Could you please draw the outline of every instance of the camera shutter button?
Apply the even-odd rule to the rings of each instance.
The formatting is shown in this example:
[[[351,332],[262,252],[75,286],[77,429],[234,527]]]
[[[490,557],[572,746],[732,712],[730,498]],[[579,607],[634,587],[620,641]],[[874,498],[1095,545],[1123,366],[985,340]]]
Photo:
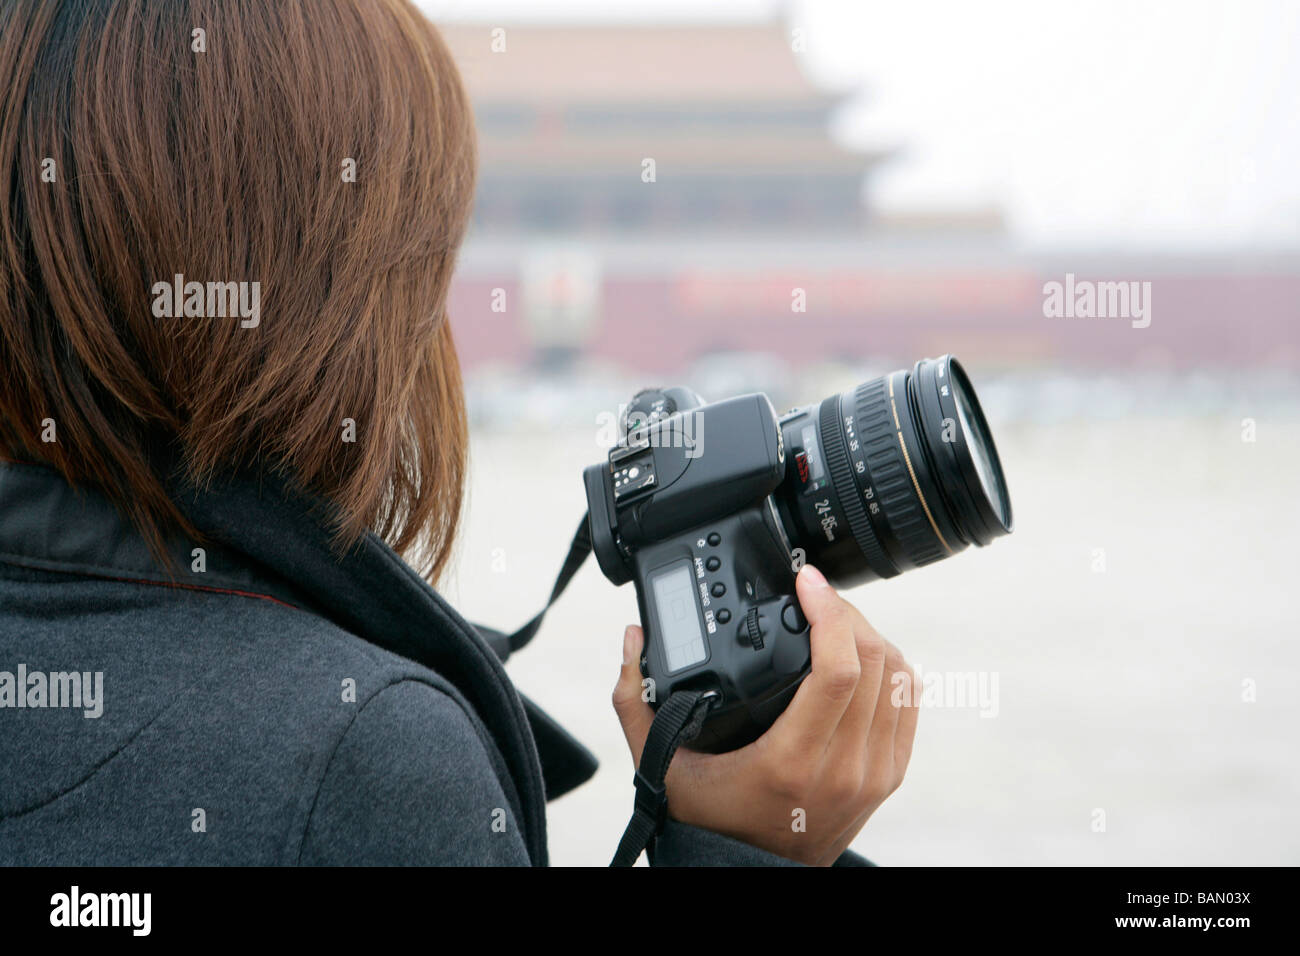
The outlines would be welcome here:
[[[796,603],[789,603],[782,609],[781,620],[786,630],[792,633],[802,632],[807,626],[807,621]]]

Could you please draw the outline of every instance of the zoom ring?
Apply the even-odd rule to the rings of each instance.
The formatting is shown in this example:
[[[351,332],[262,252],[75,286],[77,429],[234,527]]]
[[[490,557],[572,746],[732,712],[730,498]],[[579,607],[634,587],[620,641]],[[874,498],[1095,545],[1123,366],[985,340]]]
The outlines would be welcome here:
[[[822,447],[833,487],[841,503],[850,531],[862,552],[870,569],[881,578],[893,577],[899,573],[882,548],[861,504],[857,487],[844,443],[839,395],[832,395],[823,401],[819,414]]]
[[[901,405],[901,414],[907,414],[906,395],[891,399],[887,392],[889,377],[885,376],[858,386],[855,392],[855,428],[863,450],[874,497],[887,520],[888,526],[909,560],[920,566],[939,560],[947,554],[922,507],[919,494],[904,456],[893,413],[894,401]],[[914,448],[909,454],[916,456],[920,450]]]

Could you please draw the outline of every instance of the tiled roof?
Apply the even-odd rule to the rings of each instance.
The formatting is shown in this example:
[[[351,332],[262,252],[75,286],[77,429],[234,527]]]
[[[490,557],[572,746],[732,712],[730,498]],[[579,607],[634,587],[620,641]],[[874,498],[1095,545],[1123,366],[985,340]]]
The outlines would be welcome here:
[[[617,102],[666,104],[710,102],[743,105],[799,104],[833,99],[809,82],[794,51],[792,32],[779,22],[667,25],[503,25],[505,52],[493,52],[493,23],[440,24],[440,30],[454,54],[475,104],[510,103],[546,106]]]

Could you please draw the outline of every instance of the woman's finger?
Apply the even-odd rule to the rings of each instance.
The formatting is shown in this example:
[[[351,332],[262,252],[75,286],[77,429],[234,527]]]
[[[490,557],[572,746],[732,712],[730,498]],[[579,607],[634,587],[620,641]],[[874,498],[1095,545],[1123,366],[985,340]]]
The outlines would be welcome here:
[[[790,704],[769,731],[773,743],[790,755],[822,755],[854,697],[861,671],[854,633],[854,609],[831,588],[822,574],[810,565],[804,565],[796,579],[796,592],[802,610],[811,627],[811,671],[803,681]]]
[[[644,642],[644,634],[640,627],[631,624],[625,630],[623,646],[623,659],[618,680],[612,696],[613,704],[633,758],[634,765],[639,766],[642,751],[654,718],[654,711],[642,697],[643,688],[640,667],[640,659]]]
[[[855,646],[860,666],[860,676],[853,700],[841,720],[830,745],[829,758],[838,761],[858,761],[864,765],[868,736],[874,720],[882,684],[887,679],[886,656],[887,644],[861,614],[854,610],[853,623]]]

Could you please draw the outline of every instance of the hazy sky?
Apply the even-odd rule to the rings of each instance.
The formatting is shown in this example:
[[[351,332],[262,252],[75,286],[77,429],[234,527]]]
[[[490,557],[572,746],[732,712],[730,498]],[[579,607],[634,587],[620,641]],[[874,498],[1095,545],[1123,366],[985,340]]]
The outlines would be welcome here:
[[[583,20],[680,21],[773,17],[804,30],[806,71],[818,83],[854,92],[837,121],[836,135],[846,142],[897,147],[903,152],[873,184],[872,202],[885,209],[1001,205],[1016,236],[1032,244],[1079,243],[1174,248],[1205,246],[1300,249],[1300,4],[1292,0],[1092,0],[1086,3],[1021,0],[981,2],[877,2],[873,0],[656,0],[416,0],[436,20],[474,20],[498,23]]]

